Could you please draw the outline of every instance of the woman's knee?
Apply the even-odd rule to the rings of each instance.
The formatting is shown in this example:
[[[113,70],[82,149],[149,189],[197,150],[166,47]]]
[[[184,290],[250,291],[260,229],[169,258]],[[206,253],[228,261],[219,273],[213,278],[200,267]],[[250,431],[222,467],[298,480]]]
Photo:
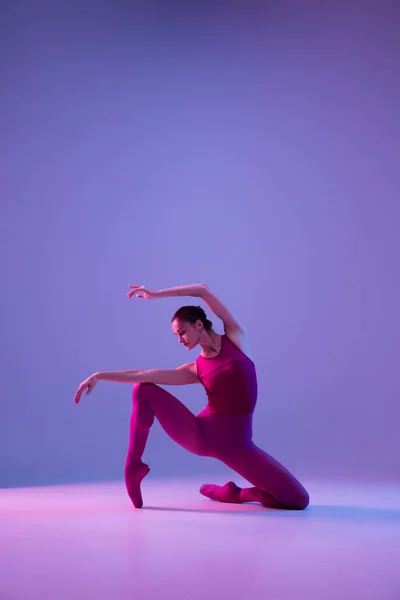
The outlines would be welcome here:
[[[310,502],[310,498],[308,493],[304,487],[299,483],[297,485],[293,485],[286,489],[284,493],[278,494],[274,494],[275,499],[280,503],[284,509],[289,510],[304,510],[308,506]],[[270,493],[272,493],[268,490],[264,490]]]
[[[143,428],[147,429],[151,427],[154,421],[154,412],[150,405],[151,403],[151,388],[149,387],[155,384],[147,383],[137,383],[133,386],[132,395],[132,417],[135,424]]]
[[[296,497],[290,507],[293,510],[304,510],[308,506],[310,502],[310,498],[308,492],[304,489],[297,494],[296,493]]]
[[[132,398],[135,400],[141,400],[146,397],[147,397],[152,388],[158,387],[154,384],[149,382],[138,382],[140,383],[135,383],[132,390]]]

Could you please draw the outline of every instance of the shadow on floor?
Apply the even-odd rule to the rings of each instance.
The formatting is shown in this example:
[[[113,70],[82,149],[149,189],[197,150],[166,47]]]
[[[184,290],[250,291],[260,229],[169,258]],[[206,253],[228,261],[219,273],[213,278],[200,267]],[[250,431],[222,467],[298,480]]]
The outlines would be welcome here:
[[[145,511],[166,511],[209,514],[227,514],[237,516],[244,516],[307,519],[330,519],[344,521],[351,521],[355,522],[359,521],[400,522],[400,510],[396,509],[389,509],[347,506],[323,505],[311,505],[304,510],[282,510],[265,508],[257,504],[247,503],[236,506],[235,509],[227,508],[227,504],[210,501],[210,508],[181,508],[177,507],[145,506],[140,510]],[[217,510],[216,506],[221,506]]]

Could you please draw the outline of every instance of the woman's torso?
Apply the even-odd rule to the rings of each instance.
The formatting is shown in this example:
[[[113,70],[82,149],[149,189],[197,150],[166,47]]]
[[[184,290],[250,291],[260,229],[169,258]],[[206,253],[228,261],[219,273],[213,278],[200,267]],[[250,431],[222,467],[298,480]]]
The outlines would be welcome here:
[[[253,413],[257,399],[257,381],[255,363],[224,334],[221,338],[221,349],[217,356],[211,358],[200,355],[196,360],[197,374],[206,391],[208,399],[208,410],[213,413],[223,415],[240,415]]]

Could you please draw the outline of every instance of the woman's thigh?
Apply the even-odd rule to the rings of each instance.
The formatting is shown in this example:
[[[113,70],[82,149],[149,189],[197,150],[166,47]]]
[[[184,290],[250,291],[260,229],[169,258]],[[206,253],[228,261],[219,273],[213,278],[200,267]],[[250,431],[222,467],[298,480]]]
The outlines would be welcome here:
[[[180,401],[170,393],[157,385],[150,383],[135,384],[133,393],[137,408],[140,412],[140,406],[144,404],[148,407],[157,419],[163,429],[171,439],[190,452],[197,455],[207,456],[208,452],[203,437],[199,421],[197,417]]]

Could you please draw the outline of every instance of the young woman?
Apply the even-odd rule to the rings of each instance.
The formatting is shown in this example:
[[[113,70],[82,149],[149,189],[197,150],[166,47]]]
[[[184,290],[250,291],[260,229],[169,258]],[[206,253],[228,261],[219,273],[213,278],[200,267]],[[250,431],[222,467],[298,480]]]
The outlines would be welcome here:
[[[224,323],[224,335],[216,333],[202,308],[198,306],[183,306],[172,317],[172,329],[179,342],[189,350],[201,345],[201,352],[195,361],[187,363],[175,369],[161,370],[97,372],[81,383],[74,399],[78,404],[84,390],[88,396],[98,381],[103,380],[134,384],[129,446],[125,468],[125,480],[128,493],[135,507],[142,508],[141,482],[151,469],[142,460],[150,429],[156,417],[168,435],[189,452],[218,459],[251,483],[253,487],[241,488],[231,481],[222,486],[206,484],[200,488],[200,493],[211,499],[230,503],[257,502],[268,508],[289,509],[305,509],[309,503],[309,494],[295,477],[275,459],[255,445],[252,440],[252,420],[257,398],[257,377],[244,328],[204,283],[153,291],[144,286],[129,286],[128,298],[153,299],[174,296],[199,296]],[[174,396],[156,384],[182,385],[201,383],[206,390],[208,401],[207,407],[196,416]]]

